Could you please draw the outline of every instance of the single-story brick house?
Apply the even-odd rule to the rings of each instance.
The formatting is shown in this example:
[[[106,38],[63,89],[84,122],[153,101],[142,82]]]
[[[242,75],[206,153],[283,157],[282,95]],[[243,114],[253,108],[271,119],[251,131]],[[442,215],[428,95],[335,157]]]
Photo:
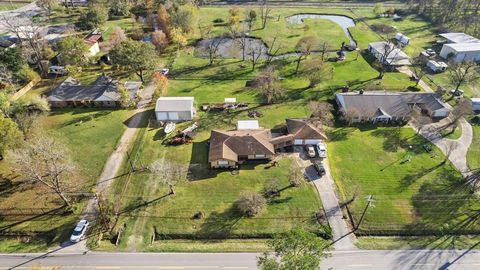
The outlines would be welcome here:
[[[92,83],[88,85],[83,85],[77,80],[71,77],[69,77],[56,88],[47,95],[47,100],[51,107],[82,106],[104,107],[109,108],[118,107],[120,104],[120,95],[118,91],[118,81],[111,78],[109,76],[101,75]],[[125,87],[129,90],[132,98],[135,98],[141,86],[141,82],[130,81],[125,83]]]
[[[208,158],[211,168],[237,168],[239,163],[246,160],[271,159],[275,156],[275,150],[273,144],[270,143],[271,138],[271,134],[270,130],[264,129],[244,129],[240,130],[225,131],[217,130],[211,131],[209,154]]]
[[[315,125],[314,121],[310,119],[287,119],[286,122],[287,134],[285,135],[272,138],[271,143],[274,144],[275,149],[296,145],[315,145],[323,141],[327,140],[327,136],[325,134],[322,130],[320,126]]]
[[[238,165],[247,160],[267,160],[272,159],[275,155],[275,150],[281,148],[295,145],[316,144],[327,139],[326,135],[312,122],[307,119],[287,119],[287,134],[273,137],[270,130],[259,127],[255,120],[239,121],[237,129],[228,131],[214,130],[211,132],[208,161],[211,168],[238,168]]]

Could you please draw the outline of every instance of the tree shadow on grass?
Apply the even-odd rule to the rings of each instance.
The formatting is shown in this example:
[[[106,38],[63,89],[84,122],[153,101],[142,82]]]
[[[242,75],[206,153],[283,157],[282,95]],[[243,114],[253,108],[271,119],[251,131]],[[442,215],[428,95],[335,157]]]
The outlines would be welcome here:
[[[385,129],[378,129],[374,130],[371,134],[376,137],[381,137],[385,138],[384,142],[383,143],[383,149],[388,152],[397,152],[401,145],[405,143],[401,136],[401,130],[400,126],[395,128]]]
[[[97,111],[96,113],[74,118],[63,123],[62,126],[77,125],[89,122],[101,117],[103,117],[110,114],[113,111],[102,110],[101,111]]]
[[[346,127],[341,127],[343,128],[338,128],[328,131],[327,130],[327,134],[329,141],[343,141],[348,139],[351,133],[352,133],[356,130],[354,128]]]
[[[197,237],[203,239],[225,239],[230,237],[235,226],[244,216],[237,210],[235,205],[233,205],[227,209],[223,212],[212,212],[205,220],[196,234]]]
[[[418,192],[411,198],[414,210],[419,220],[415,223],[407,226],[407,230],[418,233],[426,232],[430,234],[467,234],[478,233],[480,230],[480,225],[478,221],[480,218],[480,210],[471,186],[465,185],[464,180],[455,170],[446,168],[439,171],[435,180],[424,182]]]
[[[410,187],[410,186],[418,180],[419,180],[423,177],[433,172],[446,164],[446,161],[443,161],[438,164],[432,167],[428,168],[421,167],[420,171],[416,173],[406,175],[400,180],[399,191],[403,191]]]

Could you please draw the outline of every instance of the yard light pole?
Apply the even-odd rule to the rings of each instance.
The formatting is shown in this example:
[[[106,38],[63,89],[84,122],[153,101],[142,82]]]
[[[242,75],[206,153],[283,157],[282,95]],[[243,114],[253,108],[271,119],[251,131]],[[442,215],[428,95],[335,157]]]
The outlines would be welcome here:
[[[375,207],[372,203],[374,201],[373,199],[373,195],[369,195],[368,197],[367,195],[367,203],[364,210],[358,223],[356,227],[355,228],[355,232],[360,227],[360,223],[361,224],[368,209],[368,208]]]

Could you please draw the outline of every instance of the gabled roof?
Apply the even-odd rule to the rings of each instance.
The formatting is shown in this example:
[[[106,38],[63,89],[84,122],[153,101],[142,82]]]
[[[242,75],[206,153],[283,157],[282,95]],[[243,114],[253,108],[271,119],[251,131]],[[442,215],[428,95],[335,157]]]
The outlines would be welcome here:
[[[409,106],[412,105],[421,105],[430,110],[433,111],[440,109],[448,109],[446,105],[437,98],[434,93],[414,93],[394,92],[373,91],[369,92],[365,92],[362,94],[354,92],[336,94],[337,98],[345,109],[351,113],[368,117],[375,117],[379,115],[387,115],[393,117],[403,117],[408,115],[411,110]]]
[[[382,41],[378,42],[369,43],[369,46],[382,55],[386,53],[386,49],[387,47],[391,48],[387,51],[390,54],[386,55],[386,59],[380,59],[378,60],[383,61],[388,64],[397,66],[400,65],[411,65],[410,59],[407,54],[404,53],[401,49],[394,47],[393,49],[394,45],[393,44],[385,42],[386,41]]]
[[[192,111],[194,104],[194,98],[192,97],[161,97],[157,99],[155,110],[157,112],[167,112],[186,111]]]
[[[79,81],[71,77],[69,77],[63,82],[57,88],[50,92],[47,98],[48,101],[74,101],[78,102],[87,101],[117,101],[121,98],[118,92],[118,81],[104,75],[100,75],[91,85],[81,85]],[[138,88],[134,89],[140,84],[135,84],[135,87],[126,88],[130,91],[138,91]]]
[[[261,155],[275,155],[274,146],[270,143],[271,135],[270,131],[265,129],[257,129],[255,130],[240,130],[228,131],[212,130],[210,139],[209,162],[220,160],[227,160],[237,162],[238,160],[238,156]]]
[[[439,35],[452,42],[455,43],[480,43],[480,40],[467,34],[463,33],[443,33]]]
[[[378,108],[375,113],[374,116],[375,117],[386,117],[391,118],[391,116],[382,109],[380,108]]]
[[[289,134],[293,135],[293,139],[319,139],[326,140],[327,137],[324,132],[322,132],[320,128],[314,125],[310,119],[287,119],[287,129]]]

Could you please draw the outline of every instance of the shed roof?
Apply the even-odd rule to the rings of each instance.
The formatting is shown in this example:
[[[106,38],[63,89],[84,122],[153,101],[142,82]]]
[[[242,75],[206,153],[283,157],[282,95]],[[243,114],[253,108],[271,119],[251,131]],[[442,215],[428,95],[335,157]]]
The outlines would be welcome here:
[[[451,32],[453,33],[446,33],[438,34],[451,42],[456,43],[480,43],[480,40],[467,34],[463,33],[455,32]]]
[[[480,53],[480,43],[454,43],[450,44],[445,44],[442,46],[449,47],[455,51],[458,52],[466,52],[479,51]]]
[[[194,97],[161,97],[157,99],[155,110],[156,112],[177,111],[192,111],[194,102]]]

